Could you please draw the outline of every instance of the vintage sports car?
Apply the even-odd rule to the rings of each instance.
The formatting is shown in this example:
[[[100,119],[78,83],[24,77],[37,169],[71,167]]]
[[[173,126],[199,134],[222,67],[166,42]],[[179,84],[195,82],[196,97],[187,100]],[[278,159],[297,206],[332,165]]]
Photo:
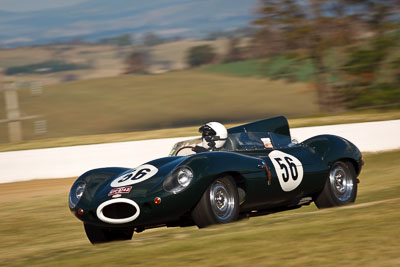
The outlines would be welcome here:
[[[69,197],[69,208],[76,217],[83,221],[88,240],[93,243],[98,243],[131,239],[134,232],[140,232],[146,229],[163,226],[187,226],[196,225],[200,228],[214,224],[229,223],[239,219],[293,209],[315,202],[317,208],[323,208],[344,205],[355,201],[359,174],[363,164],[362,156],[358,148],[346,139],[331,135],[319,135],[298,143],[292,140],[287,119],[281,116],[239,126],[226,130],[222,124],[215,122],[208,123],[199,129],[202,134],[201,138],[177,143],[172,150],[170,156],[153,160],[135,168],[105,168],[90,170],[78,178],[72,186]]]

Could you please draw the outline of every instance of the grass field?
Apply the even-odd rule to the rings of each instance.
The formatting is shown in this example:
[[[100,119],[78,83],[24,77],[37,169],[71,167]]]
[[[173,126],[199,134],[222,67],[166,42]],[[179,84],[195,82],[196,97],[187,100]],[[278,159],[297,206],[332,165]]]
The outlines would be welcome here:
[[[158,129],[200,124],[212,120],[219,120],[223,122],[230,122],[259,119],[280,114],[284,114],[290,117],[314,114],[318,110],[314,100],[315,93],[309,85],[302,83],[287,83],[283,81],[271,81],[267,79],[231,77],[197,71],[181,71],[155,75],[126,75],[110,78],[97,79],[65,83],[45,87],[42,96],[31,97],[29,89],[20,90],[20,104],[23,115],[42,115],[48,125],[48,134],[36,136],[33,132],[33,121],[23,122],[24,136],[25,140],[36,139],[106,133],[137,131],[147,129]],[[0,127],[0,141],[7,142],[7,137],[6,127],[3,123]],[[4,108],[0,108],[0,119],[5,117]],[[0,103],[4,103],[3,95],[0,93]]]
[[[247,61],[242,61],[230,63],[215,64],[210,66],[204,67],[201,69],[204,71],[221,74],[239,76],[250,77],[254,76],[259,77],[265,77],[265,72],[263,72],[264,65],[262,60],[245,60]]]
[[[151,230],[138,234],[130,241],[94,246],[87,241],[81,223],[69,213],[67,202],[68,190],[74,179],[44,180],[6,184],[0,184],[0,234],[2,238],[0,245],[0,266],[120,266],[125,264],[131,266],[316,266],[400,266],[400,244],[398,240],[400,233],[400,183],[398,179],[400,175],[400,151],[364,155],[365,165],[360,178],[358,198],[355,205],[325,210],[319,210],[313,205],[296,210],[250,219],[227,225],[217,226],[199,230],[195,227],[181,228],[162,228]]]

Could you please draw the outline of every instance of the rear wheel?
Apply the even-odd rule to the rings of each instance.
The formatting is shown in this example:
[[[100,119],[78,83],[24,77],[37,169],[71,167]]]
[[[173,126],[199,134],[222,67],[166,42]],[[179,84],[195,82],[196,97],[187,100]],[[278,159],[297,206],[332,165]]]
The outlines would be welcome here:
[[[128,240],[132,239],[133,233],[133,229],[114,229],[104,228],[93,225],[88,224],[84,224],[85,231],[88,238],[91,243],[94,244],[109,242],[115,241],[119,241]]]
[[[239,198],[236,184],[232,177],[226,176],[215,180],[204,193],[201,199],[192,212],[192,217],[196,225],[201,228],[214,224],[220,224],[229,223],[237,220],[239,213]]]
[[[354,167],[350,162],[339,161],[334,163],[330,171],[329,176],[322,191],[320,193],[314,200],[315,203],[318,208],[326,208],[335,206],[339,206],[354,202],[356,198],[357,192],[357,177]]]

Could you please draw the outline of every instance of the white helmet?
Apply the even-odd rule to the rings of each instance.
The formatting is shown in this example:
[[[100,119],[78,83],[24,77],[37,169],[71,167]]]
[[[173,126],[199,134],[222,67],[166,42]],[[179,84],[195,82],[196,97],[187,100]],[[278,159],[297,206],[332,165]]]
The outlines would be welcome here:
[[[215,147],[215,148],[219,148],[223,147],[226,141],[228,134],[227,130],[226,129],[221,123],[215,122],[209,122],[199,128],[199,132],[202,133],[202,146],[207,149]]]

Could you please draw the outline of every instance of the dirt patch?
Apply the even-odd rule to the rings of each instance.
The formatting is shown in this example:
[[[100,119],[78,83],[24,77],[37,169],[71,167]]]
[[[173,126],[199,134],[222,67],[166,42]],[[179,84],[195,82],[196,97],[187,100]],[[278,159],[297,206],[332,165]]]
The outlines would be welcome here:
[[[63,179],[54,179],[36,180],[20,182],[8,183],[0,184],[0,203],[5,202],[12,201],[17,199],[19,200],[28,198],[32,198],[41,196],[58,194],[63,193],[68,194],[71,186],[76,179],[77,178],[67,178]]]

